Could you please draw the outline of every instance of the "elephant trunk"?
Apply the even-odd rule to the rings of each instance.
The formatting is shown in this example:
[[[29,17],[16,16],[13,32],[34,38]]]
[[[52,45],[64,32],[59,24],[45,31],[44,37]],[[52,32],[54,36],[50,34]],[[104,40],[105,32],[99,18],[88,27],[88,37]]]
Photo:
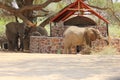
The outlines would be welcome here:
[[[104,41],[108,44],[106,45],[109,45],[109,42],[107,38],[103,37],[103,38],[100,39]]]

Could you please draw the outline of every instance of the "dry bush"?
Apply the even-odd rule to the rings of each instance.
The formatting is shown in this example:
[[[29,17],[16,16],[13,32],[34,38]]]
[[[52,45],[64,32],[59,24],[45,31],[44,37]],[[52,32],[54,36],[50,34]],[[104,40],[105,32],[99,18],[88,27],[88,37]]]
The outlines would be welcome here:
[[[100,55],[113,55],[120,54],[120,52],[116,51],[118,50],[112,46],[105,46],[107,47],[103,47],[101,50],[101,48],[98,50],[92,50],[92,53],[90,54],[94,54],[97,55],[95,54]]]

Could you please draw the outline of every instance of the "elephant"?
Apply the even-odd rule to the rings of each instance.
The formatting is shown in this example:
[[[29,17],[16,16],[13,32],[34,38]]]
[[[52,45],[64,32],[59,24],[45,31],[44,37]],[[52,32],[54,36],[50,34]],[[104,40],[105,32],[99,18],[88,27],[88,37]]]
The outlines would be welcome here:
[[[41,35],[42,36],[48,36],[48,34],[47,30],[43,27],[38,26],[37,29],[37,30]]]
[[[71,55],[71,47],[75,46],[76,47],[78,45],[86,45],[86,41],[84,36],[85,30],[85,28],[80,28],[76,26],[70,26],[64,31],[63,36],[64,49],[64,53],[68,53],[66,54],[70,53]]]
[[[42,36],[41,33],[40,33],[37,31],[33,32],[32,31],[31,36]]]
[[[71,47],[81,46],[90,47],[91,45],[91,41],[98,39],[102,39],[103,38],[99,31],[97,29],[85,27],[83,28],[75,26],[70,26],[64,31],[63,36],[64,49],[64,53],[68,53],[66,54],[70,53],[71,55]]]
[[[48,34],[47,30],[43,27],[37,26],[39,27],[31,27],[27,29],[26,29],[25,33],[25,37],[23,42],[24,44],[24,52],[29,52],[30,40],[30,36],[48,36]]]
[[[6,35],[8,42],[8,50],[13,51],[20,50],[21,47],[23,51],[23,42],[25,30],[26,25],[23,23],[13,22],[9,22],[11,23],[6,24],[6,29],[5,33],[6,31]],[[20,41],[20,46],[19,43],[19,39]]]

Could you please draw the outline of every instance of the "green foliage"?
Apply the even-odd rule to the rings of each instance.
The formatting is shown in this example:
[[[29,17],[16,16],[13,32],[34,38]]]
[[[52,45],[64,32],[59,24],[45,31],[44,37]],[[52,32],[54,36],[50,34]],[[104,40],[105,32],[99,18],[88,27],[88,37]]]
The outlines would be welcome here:
[[[4,27],[5,22],[1,20],[0,21],[0,35],[3,35],[5,32],[5,25]]]
[[[13,0],[0,0],[0,2],[1,2],[10,6],[13,5],[11,4]]]
[[[92,5],[100,7],[105,7],[108,2],[107,0],[89,0],[89,4]]]
[[[3,35],[5,32],[5,25],[10,22],[14,21],[14,18],[12,17],[1,17],[0,20],[0,35]]]
[[[62,2],[57,2],[59,3],[52,3],[45,8],[46,9],[52,12],[56,12],[54,13],[58,12],[66,6],[66,3]]]
[[[110,36],[115,37],[120,37],[120,27],[117,25],[110,25],[109,28],[109,32]]]
[[[33,4],[41,4],[45,2],[47,0],[34,0]]]
[[[63,2],[61,2],[57,4],[57,9],[55,9],[59,11],[64,8],[67,4]]]
[[[118,2],[114,3],[114,6],[113,4],[114,7],[115,12],[116,11],[120,11],[120,3],[116,3]]]

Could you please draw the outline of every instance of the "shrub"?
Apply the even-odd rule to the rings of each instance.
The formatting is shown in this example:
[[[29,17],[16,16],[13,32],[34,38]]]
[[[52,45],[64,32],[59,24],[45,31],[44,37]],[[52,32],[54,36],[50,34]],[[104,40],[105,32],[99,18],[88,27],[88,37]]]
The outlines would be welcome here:
[[[104,47],[101,51],[95,52],[96,51],[92,51],[92,54],[103,55],[112,55],[119,54],[119,53],[116,48],[115,48],[111,46],[106,46],[108,47]]]

